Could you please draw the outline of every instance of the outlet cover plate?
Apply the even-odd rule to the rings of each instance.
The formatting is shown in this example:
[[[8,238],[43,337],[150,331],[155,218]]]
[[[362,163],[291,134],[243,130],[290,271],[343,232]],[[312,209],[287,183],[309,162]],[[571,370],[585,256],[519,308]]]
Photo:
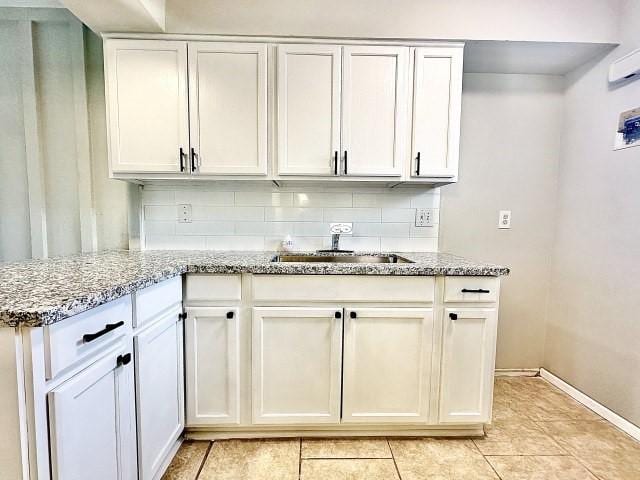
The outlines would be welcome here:
[[[433,227],[435,221],[434,217],[435,213],[433,208],[417,208],[415,218],[415,227]]]
[[[177,223],[192,223],[192,204],[181,204],[177,206]]]
[[[499,212],[499,217],[498,228],[501,229],[510,229],[511,227],[511,211],[509,210],[503,210]]]

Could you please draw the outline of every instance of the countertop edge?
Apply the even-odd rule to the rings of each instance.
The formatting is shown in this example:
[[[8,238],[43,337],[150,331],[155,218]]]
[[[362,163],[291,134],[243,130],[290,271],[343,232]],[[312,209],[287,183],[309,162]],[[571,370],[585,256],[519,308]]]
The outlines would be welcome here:
[[[65,319],[82,313],[171,278],[185,273],[222,274],[239,274],[243,273],[273,275],[373,275],[396,276],[477,276],[498,277],[510,274],[510,268],[489,264],[433,267],[417,263],[397,265],[381,264],[354,264],[342,265],[319,263],[312,264],[302,263],[237,263],[203,263],[187,261],[140,277],[122,284],[115,284],[99,291],[89,292],[85,294],[43,309],[23,310],[0,309],[0,327],[40,327],[55,324]]]

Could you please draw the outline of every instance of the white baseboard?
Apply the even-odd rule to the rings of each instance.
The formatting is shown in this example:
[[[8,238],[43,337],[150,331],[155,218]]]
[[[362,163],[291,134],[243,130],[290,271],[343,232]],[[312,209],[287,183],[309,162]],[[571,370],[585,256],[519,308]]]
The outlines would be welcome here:
[[[531,369],[495,369],[495,377],[517,377],[521,376],[530,377],[534,377],[539,375],[540,369],[538,368]]]
[[[541,367],[540,372],[540,376],[561,390],[617,427],[635,439],[640,441],[640,428],[609,409],[595,400],[580,391],[545,369]]]

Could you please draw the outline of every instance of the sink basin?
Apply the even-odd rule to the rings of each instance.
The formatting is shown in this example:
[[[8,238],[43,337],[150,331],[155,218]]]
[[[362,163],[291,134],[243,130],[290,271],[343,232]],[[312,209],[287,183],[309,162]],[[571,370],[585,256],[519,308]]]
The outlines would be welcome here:
[[[317,263],[321,262],[332,263],[405,263],[415,263],[401,256],[392,254],[384,255],[321,255],[305,254],[297,255],[293,254],[291,255],[278,255],[271,262],[296,262]]]

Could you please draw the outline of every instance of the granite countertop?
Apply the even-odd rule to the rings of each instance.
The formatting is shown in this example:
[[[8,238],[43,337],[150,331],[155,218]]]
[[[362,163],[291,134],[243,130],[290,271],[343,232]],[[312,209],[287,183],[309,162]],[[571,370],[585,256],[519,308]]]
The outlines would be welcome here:
[[[52,324],[166,279],[185,273],[309,274],[392,275],[458,275],[498,276],[509,274],[509,269],[502,266],[472,261],[446,253],[396,253],[415,263],[395,264],[276,263],[271,261],[278,252],[155,251],[107,251],[99,253],[0,264],[0,327],[14,327],[20,325],[35,327]]]

